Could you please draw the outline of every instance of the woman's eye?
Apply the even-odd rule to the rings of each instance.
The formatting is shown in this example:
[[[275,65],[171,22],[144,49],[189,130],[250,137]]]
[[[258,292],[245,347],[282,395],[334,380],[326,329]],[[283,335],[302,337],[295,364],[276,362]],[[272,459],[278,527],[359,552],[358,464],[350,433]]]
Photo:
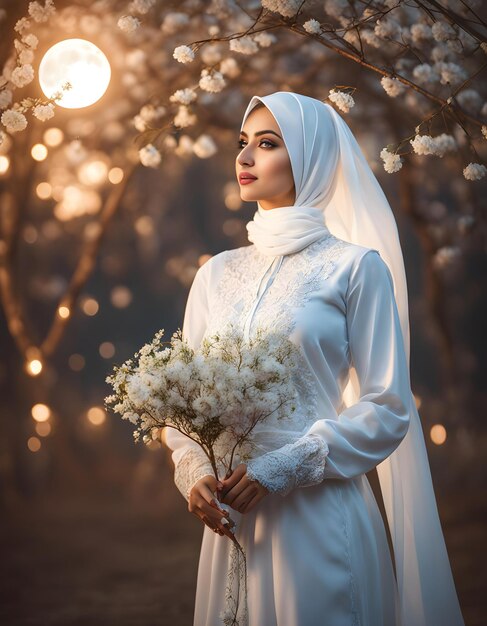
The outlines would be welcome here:
[[[271,147],[275,147],[273,143],[269,141],[264,139],[265,140],[260,140],[262,141],[258,144],[260,145],[264,144],[264,143]],[[237,146],[238,148],[242,149],[243,147],[242,143],[246,143],[245,140],[242,139],[238,141]]]

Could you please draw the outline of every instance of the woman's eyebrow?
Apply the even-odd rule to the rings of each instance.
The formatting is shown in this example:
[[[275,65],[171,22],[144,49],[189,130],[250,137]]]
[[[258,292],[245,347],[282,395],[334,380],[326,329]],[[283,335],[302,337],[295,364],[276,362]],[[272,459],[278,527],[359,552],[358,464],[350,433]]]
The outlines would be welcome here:
[[[277,133],[271,130],[260,130],[262,131],[257,131],[254,135],[254,136],[258,136],[269,133],[272,134],[273,134],[279,138],[282,139]],[[246,137],[248,137],[247,133],[243,131],[240,131],[240,134]]]

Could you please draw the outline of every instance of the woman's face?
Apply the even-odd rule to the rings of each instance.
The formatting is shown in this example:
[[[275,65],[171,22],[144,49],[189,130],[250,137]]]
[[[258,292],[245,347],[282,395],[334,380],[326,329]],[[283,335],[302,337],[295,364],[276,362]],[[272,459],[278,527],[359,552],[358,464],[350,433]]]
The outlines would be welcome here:
[[[266,107],[260,107],[249,114],[242,129],[239,142],[241,149],[236,159],[236,174],[239,182],[241,199],[246,202],[257,201],[266,210],[283,206],[293,206],[295,198],[294,181],[289,156],[278,125],[271,113]],[[256,177],[251,183],[240,180],[240,176],[244,171]]]

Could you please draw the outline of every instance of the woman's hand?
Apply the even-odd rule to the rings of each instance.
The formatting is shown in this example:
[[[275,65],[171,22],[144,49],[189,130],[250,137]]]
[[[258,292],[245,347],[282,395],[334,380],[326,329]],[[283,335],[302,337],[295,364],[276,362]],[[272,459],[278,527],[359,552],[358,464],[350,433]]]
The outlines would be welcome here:
[[[188,505],[188,510],[201,520],[213,530],[221,535],[225,534],[231,538],[234,536],[230,529],[236,524],[230,517],[228,512],[220,508],[214,495],[218,484],[216,478],[211,475],[206,475],[196,482],[190,491]],[[222,524],[222,517],[228,519],[228,524]]]
[[[247,513],[254,508],[256,504],[266,496],[269,492],[266,488],[257,481],[251,480],[247,477],[247,465],[241,462],[233,471],[230,477],[221,481],[223,488],[218,490],[220,501],[230,506],[242,514]]]

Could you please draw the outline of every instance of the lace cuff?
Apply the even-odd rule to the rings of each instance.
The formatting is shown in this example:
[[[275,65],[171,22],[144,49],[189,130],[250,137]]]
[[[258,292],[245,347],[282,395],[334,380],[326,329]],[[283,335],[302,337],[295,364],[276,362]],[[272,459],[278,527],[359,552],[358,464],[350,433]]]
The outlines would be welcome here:
[[[249,460],[247,464],[247,477],[251,480],[256,480],[270,491],[284,496],[291,492],[294,488],[310,486],[324,481],[324,468],[329,449],[324,440],[318,435],[311,434],[304,436],[292,443],[287,444],[279,448],[254,459]]]
[[[175,466],[174,481],[177,487],[188,502],[190,492],[195,483],[205,475],[210,475],[214,476],[214,471],[208,458],[201,448],[195,448],[191,447],[181,458],[177,465]]]

